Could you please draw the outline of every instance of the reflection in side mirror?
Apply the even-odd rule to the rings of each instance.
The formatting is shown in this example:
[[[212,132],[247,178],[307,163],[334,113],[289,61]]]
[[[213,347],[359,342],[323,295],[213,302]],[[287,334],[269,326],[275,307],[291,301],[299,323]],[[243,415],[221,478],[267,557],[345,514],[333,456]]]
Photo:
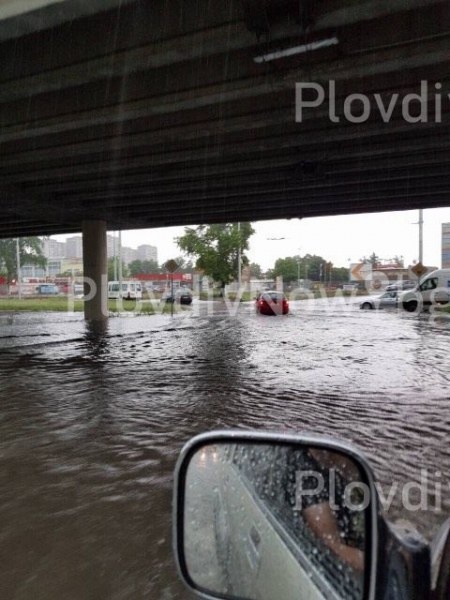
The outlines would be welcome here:
[[[373,487],[370,472],[354,453],[327,442],[302,442],[261,435],[246,434],[226,440],[222,434],[201,437],[188,446],[179,464],[176,497],[176,540],[179,566],[183,577],[191,588],[215,598],[254,600],[268,600],[279,598],[286,600],[362,600],[368,597],[373,552],[372,531],[375,516],[371,502]]]

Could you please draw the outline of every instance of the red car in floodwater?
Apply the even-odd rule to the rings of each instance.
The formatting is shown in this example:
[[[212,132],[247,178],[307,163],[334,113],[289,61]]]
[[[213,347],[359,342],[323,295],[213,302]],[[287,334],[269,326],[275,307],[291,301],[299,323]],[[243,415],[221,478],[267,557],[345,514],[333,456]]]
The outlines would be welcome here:
[[[273,316],[274,315],[286,315],[289,311],[289,305],[285,296],[282,292],[274,291],[266,291],[259,294],[256,299],[256,311],[261,314]]]

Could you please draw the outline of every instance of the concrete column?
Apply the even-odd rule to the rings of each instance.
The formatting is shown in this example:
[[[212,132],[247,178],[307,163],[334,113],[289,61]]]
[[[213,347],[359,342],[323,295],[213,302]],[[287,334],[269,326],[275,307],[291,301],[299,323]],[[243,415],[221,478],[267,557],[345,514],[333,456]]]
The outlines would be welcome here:
[[[106,221],[94,220],[92,221],[84,221],[82,226],[83,240],[83,248],[84,290],[85,294],[84,309],[85,319],[92,321],[102,321],[108,317],[107,302],[107,252],[106,229]]]

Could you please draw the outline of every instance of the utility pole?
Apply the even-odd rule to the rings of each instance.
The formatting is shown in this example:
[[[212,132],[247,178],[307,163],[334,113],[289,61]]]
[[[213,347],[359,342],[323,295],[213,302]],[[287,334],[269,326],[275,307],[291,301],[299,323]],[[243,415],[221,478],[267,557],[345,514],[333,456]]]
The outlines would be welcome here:
[[[423,265],[423,222],[424,224],[423,217],[423,209],[419,209],[419,223],[418,221],[419,228],[419,263]]]
[[[21,278],[21,274],[20,253],[20,247],[19,238],[16,238],[16,255],[17,271],[17,275],[18,295],[20,301],[22,299]]]
[[[121,230],[119,230],[118,249],[118,262],[119,260],[118,269],[119,291],[119,298],[121,297],[122,291],[122,247]]]
[[[239,221],[238,224],[239,241],[238,254],[238,294],[240,299],[241,287],[241,264],[242,260],[241,253],[241,239],[240,235],[241,225]]]
[[[117,271],[117,238],[116,233],[118,232],[114,232],[113,235],[113,260],[114,274],[114,278],[113,276],[114,281],[117,281],[117,276],[118,278]]]

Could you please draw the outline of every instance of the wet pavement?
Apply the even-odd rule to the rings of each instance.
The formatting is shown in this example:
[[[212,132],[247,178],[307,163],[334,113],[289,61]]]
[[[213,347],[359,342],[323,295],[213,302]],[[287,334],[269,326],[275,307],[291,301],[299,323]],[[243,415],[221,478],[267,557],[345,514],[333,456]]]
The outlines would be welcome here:
[[[227,306],[221,303],[195,302],[191,309],[175,315],[112,317],[103,332],[89,330],[78,314],[0,314],[0,598],[20,600],[58,598],[69,600],[182,599],[190,597],[176,578],[171,549],[170,516],[173,466],[181,446],[194,434],[215,428],[234,427],[319,432],[352,441],[367,454],[386,495],[391,484],[397,485],[390,516],[408,518],[429,538],[450,513],[450,368],[450,322],[449,318],[376,311],[360,311],[354,299],[349,305],[332,299],[314,302],[293,302],[291,316],[270,318],[255,315],[251,303]],[[420,481],[421,469],[427,470],[429,492],[420,511],[401,508],[401,490],[407,481]]]

